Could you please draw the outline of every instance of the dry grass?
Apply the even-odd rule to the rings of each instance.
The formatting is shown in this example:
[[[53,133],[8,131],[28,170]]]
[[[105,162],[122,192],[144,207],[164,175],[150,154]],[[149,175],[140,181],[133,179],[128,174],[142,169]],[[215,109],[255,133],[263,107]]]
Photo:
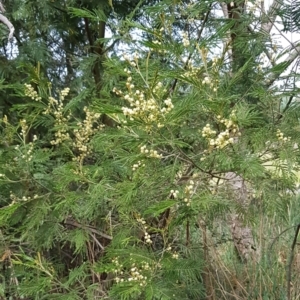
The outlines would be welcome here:
[[[207,293],[206,300],[264,300],[268,299],[273,300],[300,300],[300,246],[295,245],[293,259],[291,263],[292,246],[295,235],[295,227],[291,227],[290,230],[285,230],[279,226],[274,226],[274,223],[264,217],[261,221],[254,232],[256,232],[257,250],[257,256],[259,259],[242,262],[239,258],[235,250],[232,242],[227,242],[216,246],[211,238],[209,233],[205,233],[205,240],[207,245],[206,258],[208,265],[205,275],[205,282]],[[290,291],[289,292],[287,281],[289,271],[291,274]]]

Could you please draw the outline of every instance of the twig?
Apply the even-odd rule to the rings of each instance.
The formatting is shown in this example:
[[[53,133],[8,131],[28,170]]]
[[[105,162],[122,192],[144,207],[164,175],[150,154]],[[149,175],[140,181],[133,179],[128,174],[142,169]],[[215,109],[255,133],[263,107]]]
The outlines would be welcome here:
[[[300,224],[298,224],[297,227],[294,237],[292,245],[290,257],[289,262],[287,266],[287,300],[291,300],[291,291],[292,269],[292,265],[294,256],[294,252],[297,241],[298,236],[299,234],[300,228]]]
[[[0,13],[0,22],[1,22],[8,27],[9,31],[10,31],[9,33],[8,40],[11,40],[13,37],[14,31],[15,29],[13,25],[4,15]],[[1,5],[2,7],[2,4]]]
[[[0,12],[3,13],[6,11],[1,1],[0,2]]]
[[[295,228],[297,226],[292,226],[288,228],[283,231],[277,236],[274,238],[270,246],[269,247],[269,251],[270,253],[276,241],[285,233],[291,229]]]
[[[212,177],[219,178],[217,179],[228,180],[224,177],[222,177],[217,175],[211,171],[206,171],[203,169],[192,160],[194,159],[192,159],[186,154],[178,147],[176,147],[179,152],[185,157],[186,161],[190,162],[193,166],[202,172],[211,176]],[[179,159],[181,159],[180,156]]]
[[[269,35],[271,30],[274,25],[275,20],[277,16],[277,12],[280,7],[282,6],[283,2],[284,1],[278,0],[274,0],[272,4],[269,9],[268,13],[266,14],[263,6],[262,9],[263,15],[263,19],[265,16],[268,20],[268,22],[262,22],[261,28],[260,31]]]
[[[198,30],[198,34],[197,38],[196,43],[198,43],[200,39],[206,23],[208,19],[209,15],[211,11],[211,6],[213,5],[210,5],[208,12],[206,14],[201,27],[199,31]],[[178,78],[176,78],[173,83],[168,93],[169,95],[173,93],[176,87],[178,80]],[[191,51],[186,61],[184,66],[184,70],[186,69],[192,56],[194,51]]]
[[[90,235],[95,242],[101,249],[102,250],[104,250],[104,247],[102,245],[94,235],[95,234],[90,233]]]
[[[120,38],[118,38],[114,40],[111,45],[107,47],[107,48],[103,50],[102,54],[104,54],[112,49],[113,49],[113,48],[116,44],[116,43],[120,41]]]
[[[187,220],[186,227],[186,245],[187,247],[190,246],[190,225],[189,220]]]
[[[65,219],[64,224],[69,225],[80,228],[84,229],[88,229],[89,231],[98,235],[109,240],[112,240],[112,237],[106,234],[99,231],[92,227],[87,225],[83,225],[75,221],[70,220],[66,220]]]
[[[270,87],[280,76],[292,63],[300,54],[300,44],[297,45],[291,44],[293,50],[285,60],[283,63],[285,63],[285,65],[283,71],[279,73],[273,73],[270,79],[268,80],[267,87]]]
[[[286,111],[289,107],[294,97],[294,95],[291,95],[289,98],[288,102],[282,112],[282,115],[285,111],[286,113]]]

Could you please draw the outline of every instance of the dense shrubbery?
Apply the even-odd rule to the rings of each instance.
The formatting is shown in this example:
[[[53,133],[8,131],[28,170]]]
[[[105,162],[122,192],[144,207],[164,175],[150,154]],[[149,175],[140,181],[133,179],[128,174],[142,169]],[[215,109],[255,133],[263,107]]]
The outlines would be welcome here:
[[[299,206],[296,198],[299,152],[297,144],[299,109],[294,97],[296,86],[293,91],[272,85],[287,68],[287,64],[263,64],[263,51],[275,53],[264,40],[270,37],[265,32],[255,31],[242,35],[245,25],[262,20],[254,14],[248,14],[242,22],[230,18],[217,20],[218,10],[213,2],[196,3],[169,1],[160,1],[142,6],[147,17],[141,17],[139,7],[123,20],[124,12],[109,12],[108,8],[71,9],[73,17],[89,19],[92,30],[104,20],[114,35],[107,41],[100,37],[94,41],[102,50],[98,53],[93,47],[88,58],[79,58],[80,72],[70,71],[61,83],[51,79],[52,74],[47,68],[47,59],[35,69],[22,65],[22,85],[6,77],[1,91],[11,100],[5,104],[0,125],[0,210],[2,271],[0,296],[15,299],[265,299],[285,299],[287,293],[298,296],[299,279],[294,275],[300,268],[298,253],[288,268],[293,285],[288,293],[286,286],[285,268],[288,263],[294,230],[282,231],[297,225]],[[120,41],[121,48],[112,53],[114,41]],[[212,54],[224,43],[224,47],[216,54]],[[58,34],[62,33],[59,29],[53,29]]]

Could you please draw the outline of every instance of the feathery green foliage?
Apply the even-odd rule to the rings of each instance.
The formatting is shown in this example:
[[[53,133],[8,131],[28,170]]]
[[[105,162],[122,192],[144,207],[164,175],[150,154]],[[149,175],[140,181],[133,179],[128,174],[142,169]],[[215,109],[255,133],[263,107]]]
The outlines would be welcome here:
[[[261,24],[265,21],[252,12],[248,14],[238,6],[227,5],[228,16],[220,17],[221,7],[213,1],[113,1],[28,2],[18,1],[10,4],[8,11],[16,25],[18,55],[12,58],[3,54],[3,58],[11,68],[3,68],[0,88],[2,113],[0,123],[0,246],[2,267],[0,294],[15,299],[158,299],[221,299],[284,299],[287,293],[298,296],[299,279],[292,273],[293,290],[288,292],[283,287],[286,282],[284,274],[293,237],[292,229],[281,236],[287,227],[294,228],[299,222],[296,213],[299,209],[296,195],[299,182],[298,120],[299,112],[294,90],[279,87],[282,75],[293,61],[262,63],[264,52],[274,51],[269,46],[264,31],[246,29],[254,22]],[[292,268],[299,271],[298,253]],[[298,75],[291,72],[288,76],[295,79]],[[247,245],[243,244],[247,232]]]

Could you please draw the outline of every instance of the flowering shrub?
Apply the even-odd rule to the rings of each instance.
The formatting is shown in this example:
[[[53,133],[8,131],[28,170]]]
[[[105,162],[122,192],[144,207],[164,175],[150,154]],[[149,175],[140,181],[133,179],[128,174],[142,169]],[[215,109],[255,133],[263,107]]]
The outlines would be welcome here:
[[[293,194],[297,188],[295,177],[299,156],[297,143],[298,133],[298,116],[293,110],[290,116],[288,107],[278,111],[278,91],[270,88],[261,78],[261,53],[254,54],[248,40],[228,41],[229,36],[233,37],[232,22],[208,18],[213,8],[204,1],[162,1],[147,9],[147,17],[138,24],[130,19],[110,24],[112,33],[118,32],[123,54],[108,51],[90,52],[96,57],[82,58],[82,73],[87,65],[92,67],[93,80],[99,75],[102,84],[86,83],[83,75],[80,86],[76,83],[61,89],[56,89],[37,72],[25,79],[28,83],[15,87],[21,103],[13,104],[9,114],[0,117],[0,220],[2,244],[3,281],[0,285],[0,299],[6,292],[11,298],[60,299],[203,299],[210,294],[216,299],[225,299],[230,293],[237,299],[253,299],[264,296],[253,292],[252,286],[260,286],[269,299],[275,299],[276,281],[283,287],[283,279],[275,277],[284,272],[284,266],[279,266],[275,275],[272,268],[264,269],[264,260],[269,248],[260,241],[267,241],[269,235],[262,229],[266,222],[270,228],[284,230],[274,222],[280,211],[282,224],[297,217],[292,216]],[[98,10],[89,15],[87,10],[74,11],[85,23],[89,16],[97,26],[105,19]],[[228,281],[230,276],[235,279],[239,269],[246,270],[247,283],[239,290]],[[239,250],[246,232],[250,234],[245,245],[258,257],[247,264],[245,252]],[[265,287],[261,287],[261,274],[269,273],[263,280],[269,280]],[[132,41],[132,31],[141,36],[139,41]],[[213,49],[222,45],[222,51],[216,56]],[[185,26],[177,25],[178,19],[187,21]],[[274,78],[273,69],[268,69],[269,78]],[[172,13],[164,11],[170,6],[174,9]],[[261,248],[253,246],[259,239]],[[252,43],[261,43],[261,39],[254,39]],[[261,235],[257,241],[253,231]],[[250,278],[258,269],[259,274]]]

